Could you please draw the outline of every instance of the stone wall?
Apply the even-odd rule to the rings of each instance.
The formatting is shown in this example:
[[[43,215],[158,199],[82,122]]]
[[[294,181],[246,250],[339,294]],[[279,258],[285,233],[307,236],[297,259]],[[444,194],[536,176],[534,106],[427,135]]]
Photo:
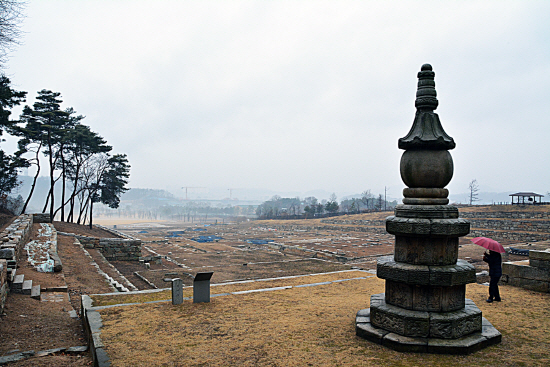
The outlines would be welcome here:
[[[274,228],[280,231],[299,231],[310,232],[330,230],[337,230],[354,232],[366,232],[382,234],[387,234],[385,227],[381,227],[369,226],[366,225],[362,226],[351,226],[339,227],[336,225],[314,225],[310,226],[294,225],[275,225],[271,223],[261,223],[259,227],[268,228]]]
[[[502,266],[503,274],[502,281],[510,285],[541,292],[550,292],[550,249],[543,251],[529,250],[529,262],[525,261],[515,262],[505,262]]]
[[[28,239],[33,226],[33,216],[24,214],[14,219],[12,223],[5,228],[0,234],[0,307],[0,314],[2,314],[9,289],[9,285],[15,277],[17,268],[17,260],[19,253]]]
[[[493,218],[516,219],[550,219],[550,212],[520,211],[486,211],[466,212],[460,211],[460,217],[465,218],[471,219],[478,218]]]
[[[50,223],[53,221],[51,221],[49,213],[34,213],[36,214],[32,214],[34,223]]]
[[[460,211],[460,217],[466,219],[470,222],[470,231],[469,236],[474,237],[482,236],[493,238],[498,241],[507,240],[521,242],[535,242],[549,240],[550,238],[550,212],[530,211],[494,211],[464,212]],[[384,220],[357,220],[334,218],[320,220],[325,226],[279,226],[282,230],[295,228],[311,230],[320,230],[335,229],[334,226],[342,226],[337,229],[344,231],[369,231],[375,233],[386,233]]]
[[[3,311],[5,304],[7,296],[8,289],[7,270],[7,261],[4,259],[0,259],[0,314],[4,312]]]
[[[60,234],[77,238],[85,248],[95,248],[99,250],[107,260],[112,261],[112,260],[129,261],[139,261],[141,254],[141,240],[137,239],[117,238],[101,238],[91,237],[62,232],[58,232]]]
[[[488,237],[503,241],[504,240],[523,242],[533,242],[544,241],[550,239],[550,212],[532,211],[481,211],[477,212],[460,212],[460,217],[470,220],[471,230],[469,235],[473,237],[480,236]]]
[[[328,224],[349,225],[355,225],[368,226],[385,227],[385,220],[353,220],[347,219],[343,220],[339,219],[324,219],[319,222]]]
[[[492,229],[514,231],[522,231],[539,232],[550,233],[550,220],[533,220],[519,219],[511,220],[508,218],[501,219],[468,219],[473,227],[477,228]]]
[[[468,237],[488,237],[494,239],[498,241],[502,241],[507,240],[517,242],[534,242],[545,241],[550,239],[550,233],[535,233],[523,232],[501,231],[495,230],[475,229],[471,229]]]
[[[139,261],[141,254],[141,240],[118,239],[110,238],[108,239],[100,239],[98,244],[96,247],[100,250],[107,260]]]

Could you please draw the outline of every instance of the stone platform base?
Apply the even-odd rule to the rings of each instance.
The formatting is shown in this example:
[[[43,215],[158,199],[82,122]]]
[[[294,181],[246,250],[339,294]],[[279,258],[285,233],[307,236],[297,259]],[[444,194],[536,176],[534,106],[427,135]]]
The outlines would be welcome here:
[[[365,339],[382,345],[400,352],[434,353],[439,354],[459,354],[463,355],[472,353],[487,347],[501,342],[501,333],[488,321],[482,317],[482,331],[473,333],[469,335],[456,339],[447,339],[408,337],[396,334],[374,326],[370,322],[370,308],[358,311],[356,318],[356,335]]]

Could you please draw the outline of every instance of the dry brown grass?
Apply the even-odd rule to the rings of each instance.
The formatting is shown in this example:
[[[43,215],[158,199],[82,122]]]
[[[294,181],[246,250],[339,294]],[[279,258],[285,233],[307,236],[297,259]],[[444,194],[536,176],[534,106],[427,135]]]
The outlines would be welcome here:
[[[101,337],[105,343],[113,366],[370,366],[546,366],[550,364],[550,296],[513,287],[501,287],[502,303],[486,304],[487,287],[476,284],[467,286],[467,297],[473,299],[486,317],[503,335],[503,343],[468,356],[455,356],[399,353],[355,337],[354,323],[355,313],[360,309],[368,307],[370,295],[383,292],[385,282],[375,277],[312,287],[293,288],[277,291],[235,295],[212,298],[212,303],[196,304],[186,301],[181,305],[174,306],[169,303],[145,304],[112,308],[101,311],[103,322]],[[292,280],[313,283],[331,279],[351,278],[364,275],[358,271],[331,275],[315,276],[278,281],[290,285]],[[218,287],[220,292],[236,289],[247,289],[263,282]],[[282,283],[265,282],[265,288]]]
[[[235,284],[215,285],[211,285],[211,295],[218,294],[261,289],[317,283],[362,277],[373,277],[374,275],[366,272],[354,271],[347,271],[345,272],[307,276],[302,276],[294,278],[265,280],[250,282],[239,282]],[[94,307],[120,304],[135,303],[143,303],[147,302],[171,299],[171,289],[148,293],[128,294],[120,293],[107,295],[101,294],[91,295]],[[191,297],[193,290],[192,286],[183,288],[183,297]]]

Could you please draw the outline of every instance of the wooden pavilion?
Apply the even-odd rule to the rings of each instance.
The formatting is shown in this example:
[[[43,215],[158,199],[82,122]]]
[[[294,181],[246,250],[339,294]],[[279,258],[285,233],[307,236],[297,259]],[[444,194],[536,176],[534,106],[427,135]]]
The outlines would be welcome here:
[[[516,204],[521,205],[538,205],[542,204],[542,197],[544,197],[544,195],[539,194],[531,192],[519,192],[517,193],[508,195],[512,197],[512,205]],[[514,202],[514,198],[517,198],[516,202]],[[538,203],[537,201],[538,198]]]

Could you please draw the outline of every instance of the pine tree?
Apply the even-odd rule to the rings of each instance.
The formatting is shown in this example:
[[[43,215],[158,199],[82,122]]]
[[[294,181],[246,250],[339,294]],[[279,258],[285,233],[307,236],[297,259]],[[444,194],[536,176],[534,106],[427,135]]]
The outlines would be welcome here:
[[[12,90],[10,79],[2,75],[0,78],[0,138],[5,130],[10,133],[16,128],[18,121],[10,120],[11,110],[13,107],[25,101],[26,92]],[[19,169],[28,165],[25,159],[21,158],[21,154],[9,155],[0,149],[0,195],[6,195],[16,188],[20,183],[17,178]]]
[[[69,117],[70,113],[60,109],[61,102],[60,93],[44,89],[38,92],[37,100],[32,108],[26,105],[21,116],[21,120],[26,123],[26,128],[31,138],[40,142],[48,159],[49,166],[50,186],[44,207],[43,212],[46,212],[49,203],[49,209],[50,217],[53,221],[55,200],[54,195],[54,189],[56,181],[55,173],[66,131],[72,122]]]

